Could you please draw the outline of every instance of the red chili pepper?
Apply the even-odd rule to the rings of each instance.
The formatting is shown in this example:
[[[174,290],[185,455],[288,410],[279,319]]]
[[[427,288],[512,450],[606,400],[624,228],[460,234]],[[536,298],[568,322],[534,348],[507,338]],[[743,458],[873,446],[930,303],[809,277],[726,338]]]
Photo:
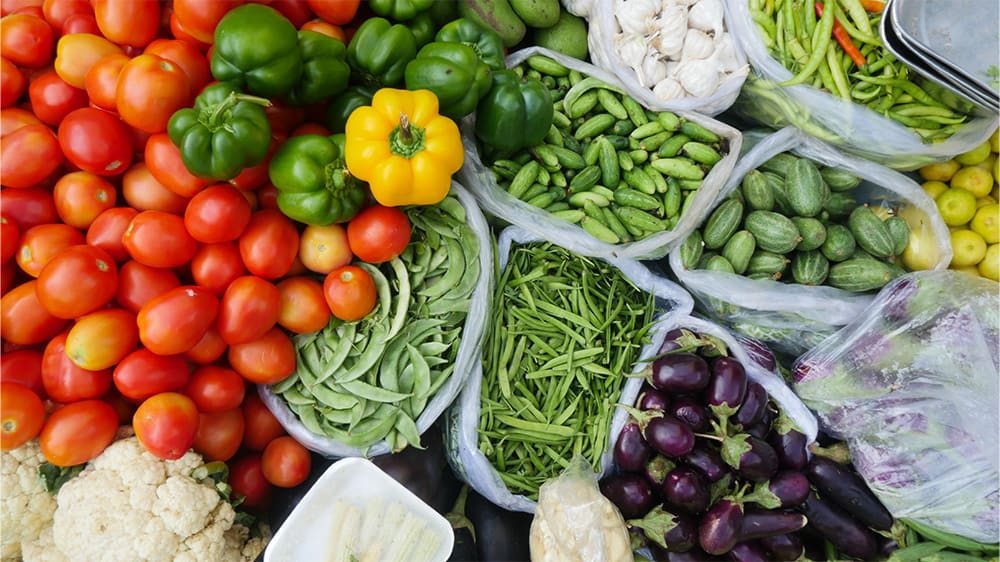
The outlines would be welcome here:
[[[845,52],[859,68],[864,66],[867,62],[865,57],[853,42],[849,35],[840,22],[835,19],[833,26],[832,34]],[[823,4],[817,1],[814,6],[818,17],[822,17],[823,11]]]

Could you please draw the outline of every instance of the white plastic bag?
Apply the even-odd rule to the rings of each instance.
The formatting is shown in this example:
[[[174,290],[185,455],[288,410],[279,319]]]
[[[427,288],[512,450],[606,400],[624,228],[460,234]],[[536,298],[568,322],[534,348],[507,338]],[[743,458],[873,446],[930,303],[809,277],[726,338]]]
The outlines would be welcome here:
[[[536,503],[524,496],[511,493],[485,455],[480,451],[478,431],[483,370],[481,360],[474,365],[467,383],[458,399],[446,413],[444,427],[445,442],[449,463],[465,482],[491,502],[507,510],[534,513]],[[638,261],[616,258],[604,258],[607,262],[616,267],[639,288],[656,296],[666,310],[656,320],[650,334],[651,342],[661,342],[673,316],[685,316],[693,309],[693,302],[689,294],[676,284],[656,275]],[[499,238],[499,270],[503,271],[512,245],[543,241],[540,237],[518,227],[503,229]],[[612,454],[613,440],[627,421],[628,413],[622,408],[617,406],[612,418],[608,444],[601,460],[602,475],[607,474],[613,463]],[[642,385],[642,378],[626,380],[619,403],[634,404]],[[643,346],[640,359],[633,372],[641,370],[644,361],[655,354],[660,344],[650,344]]]
[[[687,210],[673,229],[655,234],[633,243],[609,244],[598,240],[576,225],[560,219],[511,195],[497,184],[494,174],[480,159],[474,129],[474,116],[467,117],[461,126],[463,143],[465,150],[465,162],[459,173],[462,183],[475,194],[482,209],[487,213],[533,233],[541,239],[547,240],[578,254],[606,258],[656,259],[664,256],[702,221],[714,199],[733,169],[742,144],[742,134],[737,130],[722,123],[695,113],[677,112],[683,117],[708,129],[724,138],[728,145],[728,151],[704,178]],[[540,47],[532,47],[515,52],[506,58],[507,67],[516,66],[533,54],[539,54],[552,58],[565,66],[613,85],[622,87],[615,77],[593,66],[573,58]]]
[[[642,84],[632,67],[625,63],[621,54],[615,43],[615,38],[620,32],[621,28],[615,16],[615,5],[621,0],[594,0],[589,11],[588,43],[591,59],[596,66],[614,73],[623,85],[627,93],[648,108],[657,111],[690,111],[712,116],[721,113],[734,104],[749,73],[749,65],[745,56],[733,36],[731,38],[734,49],[732,54],[738,68],[722,78],[714,92],[704,97],[688,96],[672,99],[663,99],[654,94],[651,86],[647,86]],[[729,16],[726,12],[725,24],[728,29]]]
[[[689,270],[683,267],[678,246],[669,254],[670,267],[679,280],[710,313],[737,331],[759,339],[785,353],[800,355],[861,314],[873,299],[873,295],[855,293],[828,286],[806,286],[770,280],[756,280],[740,275],[704,270]],[[952,258],[950,234],[933,201],[916,182],[900,173],[867,161],[841,153],[794,128],[786,128],[762,138],[757,133],[745,135],[748,144],[753,146],[740,160],[719,198],[718,203],[741,185],[744,176],[777,154],[788,151],[826,166],[835,166],[860,176],[864,181],[852,191],[858,202],[886,202],[894,205],[909,204],[913,210],[906,218],[922,221],[924,227],[932,229],[939,251],[935,269],[946,269]]]
[[[726,0],[729,30],[753,68],[734,107],[737,112],[764,125],[775,128],[793,125],[842,150],[895,169],[910,170],[971,150],[985,141],[998,126],[998,116],[984,111],[972,119],[955,134],[943,142],[926,143],[910,129],[862,105],[842,99],[808,85],[782,86],[778,84],[792,77],[792,73],[770,55],[751,16],[748,0]]]
[[[464,386],[470,374],[478,364],[494,286],[494,245],[491,230],[472,195],[457,182],[453,182],[450,193],[456,197],[466,210],[467,222],[479,239],[479,279],[471,297],[470,305],[463,327],[453,373],[429,401],[416,421],[418,433],[423,434],[455,399]],[[258,385],[258,394],[288,433],[310,450],[331,458],[354,457],[373,457],[389,453],[389,445],[384,440],[374,444],[364,451],[325,436],[316,434],[306,428],[282,398],[274,394],[267,385]]]
[[[996,544],[1000,538],[998,511],[1000,507],[1000,453],[997,436],[1000,432],[998,373],[1000,369],[1000,301],[996,282],[954,271],[924,271],[904,275],[887,285],[867,310],[839,332],[796,361],[794,390],[817,414],[825,432],[848,443],[855,468],[895,518],[906,518],[981,542]]]

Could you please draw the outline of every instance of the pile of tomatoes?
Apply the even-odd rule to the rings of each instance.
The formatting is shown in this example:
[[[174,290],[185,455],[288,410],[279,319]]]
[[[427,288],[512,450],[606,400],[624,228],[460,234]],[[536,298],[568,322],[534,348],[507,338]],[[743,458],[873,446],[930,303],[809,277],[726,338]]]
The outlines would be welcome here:
[[[78,465],[95,457],[112,441],[119,425],[131,425],[147,450],[163,459],[177,458],[192,447],[209,460],[229,461],[232,485],[250,507],[264,505],[270,486],[295,486],[308,476],[310,454],[286,433],[256,395],[254,384],[273,384],[294,372],[296,356],[291,336],[323,329],[332,317],[362,317],[375,303],[375,288],[360,275],[341,275],[356,257],[381,256],[387,248],[404,248],[409,239],[409,224],[403,212],[373,205],[346,225],[304,226],[279,212],[265,162],[217,185],[189,174],[164,130],[172,112],[189,105],[211,78],[208,59],[215,24],[240,1],[177,0],[166,4],[150,0],[3,0],[0,6],[0,293],[2,449],[7,450],[37,437],[48,462],[60,466]],[[272,0],[269,4],[299,26],[344,38],[358,1]],[[291,135],[329,132],[320,124],[323,107],[290,107],[277,102],[267,110],[273,129],[271,153]]]

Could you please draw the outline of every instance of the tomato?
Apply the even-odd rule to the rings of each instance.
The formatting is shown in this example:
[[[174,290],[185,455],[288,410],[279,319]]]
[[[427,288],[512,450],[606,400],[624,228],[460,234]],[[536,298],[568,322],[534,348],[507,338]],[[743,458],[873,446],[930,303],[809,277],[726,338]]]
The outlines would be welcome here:
[[[115,365],[138,346],[138,331],[134,313],[120,308],[109,308],[96,311],[79,318],[69,331],[65,345],[65,354],[79,367],[90,370],[106,369]]]
[[[214,327],[210,327],[205,333],[195,346],[184,353],[185,357],[194,363],[200,365],[208,365],[214,363],[222,357],[228,346],[219,333]]]
[[[87,106],[89,99],[86,91],[72,86],[63,81],[55,71],[48,71],[36,77],[31,83],[28,90],[32,109],[36,115],[44,122],[50,125],[58,125],[65,116],[73,110]]]
[[[41,7],[43,3],[43,0],[3,0],[0,3],[0,15],[5,16],[14,13],[19,13],[26,9],[34,7]]]
[[[233,457],[239,449],[244,434],[244,420],[240,409],[237,407],[226,411],[214,413],[200,413],[198,427],[193,446],[198,453],[202,454],[206,461],[226,461]]]
[[[145,147],[144,158],[145,162],[153,176],[166,188],[183,197],[190,198],[213,182],[197,177],[190,174],[185,167],[181,158],[179,149],[172,143],[167,135],[163,133],[151,135]]]
[[[0,354],[0,382],[10,382],[22,384],[41,397],[46,397],[41,372],[42,360],[43,356],[42,352],[34,349],[18,349],[20,350],[8,351]]]
[[[101,249],[85,245],[68,247],[52,258],[42,269],[38,276],[37,287],[38,300],[52,314],[61,318],[76,318],[102,307],[114,298],[118,285],[116,264],[108,253]]]
[[[155,178],[145,162],[136,162],[129,169],[122,178],[122,195],[128,205],[140,211],[160,211],[176,215],[182,215],[190,200],[167,188]]]
[[[42,9],[46,20],[57,34],[62,34],[64,31],[63,27],[67,19],[77,14],[88,15],[93,15],[93,9],[90,4],[89,0],[45,0],[42,6]]]
[[[273,139],[268,153],[265,159],[256,165],[244,168],[235,178],[230,179],[227,183],[243,191],[253,190],[265,184],[269,181],[269,167],[271,159],[274,153],[280,145],[279,141]]]
[[[240,253],[244,263],[249,271],[258,276],[268,279],[280,278],[288,273],[298,251],[299,235],[293,222],[278,211],[264,210],[254,214],[239,240]]]
[[[193,401],[181,394],[174,392],[163,392],[148,398],[140,404],[133,417],[133,427],[139,440],[150,453],[162,459],[175,460],[184,455],[193,445],[198,426],[198,413]]]
[[[57,136],[45,124],[33,124],[22,127],[3,137],[0,146],[0,183],[5,187],[28,188],[44,180],[62,164],[63,158]]]
[[[339,25],[344,25],[350,23],[354,18],[359,8],[360,0],[306,0],[307,4],[317,16],[332,24]]]
[[[198,247],[198,243],[190,236],[185,228],[183,219],[179,216],[160,211],[142,211],[133,219],[123,236],[123,244],[135,260],[152,267],[171,268],[180,266],[190,261]]]
[[[84,86],[91,103],[97,107],[111,111],[117,112],[117,87],[120,74],[131,58],[123,53],[114,52],[104,56],[93,64],[86,73],[84,79]]]
[[[188,383],[190,375],[186,359],[181,355],[159,355],[147,349],[141,348],[128,353],[118,364],[113,371],[113,379],[115,387],[122,396],[137,402],[163,392],[181,391]]]
[[[3,216],[0,216],[0,263],[4,263],[14,256],[20,244],[20,232],[16,225]]]
[[[300,235],[299,257],[306,268],[317,273],[326,274],[335,269],[350,264],[353,258],[348,242],[347,233],[343,226],[336,224],[327,226],[307,226]]]
[[[137,405],[121,395],[113,386],[101,399],[113,407],[118,417],[120,425],[127,425],[131,423],[131,420]]]
[[[196,252],[191,261],[191,271],[194,282],[208,290],[221,297],[231,282],[247,273],[240,256],[239,249],[236,242],[224,242],[216,244],[204,244]]]
[[[246,395],[241,407],[244,415],[246,430],[243,443],[244,447],[252,451],[263,451],[269,442],[275,438],[285,435],[286,431],[274,415],[268,408],[256,392],[251,392]]]
[[[78,230],[68,225],[58,223],[35,226],[24,232],[21,238],[20,246],[16,255],[16,260],[21,269],[30,276],[37,278],[45,265],[54,257],[65,249],[72,246],[81,245],[85,243],[84,235]]]
[[[13,63],[4,57],[0,57],[0,107],[7,107],[16,103],[24,92],[27,84],[27,79],[24,73]]]
[[[53,30],[45,20],[35,16],[26,14],[14,14],[0,18],[0,49],[8,60],[21,67],[38,68],[43,67],[51,61],[54,38]]]
[[[175,0],[173,6],[174,14],[185,32],[198,41],[208,44],[214,43],[214,32],[218,23],[226,13],[242,3],[242,0],[215,0],[211,2],[205,2],[201,0]]]
[[[61,220],[68,225],[81,229],[87,229],[99,215],[105,211],[114,207],[117,201],[117,191],[113,185],[102,177],[86,172],[81,171],[68,173],[59,179],[54,188],[54,199],[57,212]]]
[[[152,267],[130,259],[120,267],[118,275],[119,283],[116,300],[123,308],[137,314],[148,301],[170,290],[180,286],[180,282],[173,270],[169,269]]]
[[[95,18],[92,14],[74,14],[66,19],[63,26],[63,35],[78,34],[84,34],[99,35],[100,31]]]
[[[133,157],[133,147],[130,135],[125,125],[113,115],[101,110],[87,107],[73,111],[64,118],[59,127],[58,134],[59,144],[68,160],[81,169],[102,176],[115,176],[123,173],[128,169]]]
[[[111,386],[112,378],[111,369],[91,370],[81,368],[72,361],[66,353],[67,332],[63,332],[50,340],[44,351],[41,368],[42,382],[48,397],[57,402],[70,403],[82,400],[99,398],[105,394]]]
[[[243,378],[233,370],[217,366],[206,365],[198,368],[192,373],[190,380],[183,392],[193,400],[201,413],[217,413],[237,408],[242,404],[245,394],[245,383]]]
[[[184,213],[184,223],[188,231],[195,240],[206,243],[215,243],[236,240],[250,222],[252,211],[249,203],[240,191],[234,187],[224,184],[219,184],[207,188],[191,198]]]
[[[5,217],[16,226],[19,232],[23,232],[32,227],[40,224],[55,223],[59,221],[53,198],[52,191],[39,187],[17,189],[6,189],[0,190],[0,207],[3,211]],[[0,169],[2,169],[2,162],[0,162]]]
[[[273,488],[263,476],[261,455],[255,454],[248,454],[241,457],[230,464],[230,474],[229,481],[234,495],[245,498],[241,506],[260,511],[268,506]],[[250,429],[244,428],[244,437]]]
[[[118,416],[114,408],[106,402],[94,399],[81,401],[66,405],[52,413],[42,428],[39,438],[39,445],[46,460],[53,465],[65,467],[81,464],[89,461],[96,457],[113,441],[118,428]]]
[[[380,263],[388,261],[400,255],[409,243],[411,236],[411,225],[405,213],[398,208],[373,205],[352,218],[347,227],[347,232],[350,248],[359,259],[371,263]]]
[[[86,33],[67,34],[60,38],[57,44],[57,54],[54,65],[55,70],[64,81],[77,88],[86,88],[85,78],[92,66],[106,56],[112,54],[123,54],[122,48],[107,39],[96,34]]]
[[[0,297],[5,295],[19,283],[18,277],[20,273],[19,268],[13,267],[10,263],[0,266]]]
[[[210,70],[209,62],[193,43],[176,39],[161,39],[155,40],[146,47],[144,54],[155,55],[172,62],[181,68],[188,79],[190,93],[192,97],[197,94],[213,79]]]
[[[305,0],[270,0],[269,5],[278,11],[290,21],[297,28],[302,28],[314,15]]]
[[[252,341],[262,336],[273,327],[278,318],[280,310],[280,293],[275,285],[263,279],[252,275],[238,278],[228,286],[220,302],[220,309],[216,325],[224,340],[230,345]]]
[[[11,289],[0,299],[0,336],[8,342],[23,345],[28,345],[43,342],[51,338],[62,330],[66,323],[64,319],[52,315],[39,301],[36,290],[37,281],[32,280]]]
[[[129,61],[122,69],[117,85],[116,105],[119,114],[124,122],[138,129],[152,134],[166,131],[167,124],[170,118],[177,110],[187,106],[192,98],[188,78],[183,69],[175,63],[153,54],[142,54]]]
[[[300,136],[310,134],[315,134],[324,136],[328,136],[332,134],[325,126],[312,122],[308,122],[301,125],[292,131],[289,136],[292,137]]]
[[[36,393],[29,388],[19,383],[3,381],[0,385],[0,427],[2,431],[0,435],[0,449],[6,451],[19,447],[36,437],[41,430],[45,419],[45,409],[43,403]],[[242,423],[242,414],[240,418]]]
[[[281,306],[278,319],[278,324],[290,331],[301,334],[314,332],[322,329],[328,324],[330,317],[329,309],[326,303],[322,285],[310,278],[302,276],[286,278],[277,284],[281,298]]]
[[[265,478],[273,485],[285,488],[290,488],[298,485],[305,481],[309,474],[311,467],[311,456],[308,450],[290,436],[283,436],[272,440],[265,449],[262,455],[262,468]]]
[[[206,289],[194,286],[182,286],[171,290],[147,302],[140,310],[137,317],[141,342],[154,353],[169,355],[184,353],[197,344],[204,334],[215,323],[219,306],[218,299]]]
[[[211,45],[199,41],[192,36],[184,29],[183,25],[177,17],[176,13],[171,9],[169,20],[169,28],[174,38],[189,43],[198,49],[199,51],[204,53],[210,49]]]
[[[228,359],[231,367],[249,381],[258,384],[275,384],[286,378],[294,372],[296,359],[294,346],[289,337],[277,327],[273,327],[261,337],[248,342],[230,345],[228,352]]]
[[[133,47],[143,47],[149,44],[156,36],[159,30],[160,16],[160,3],[156,0],[92,0],[96,20],[103,36],[120,45],[127,45]]]
[[[277,100],[272,100],[272,105],[265,108],[272,130],[272,135],[277,132],[286,134],[302,124],[305,119],[305,109],[297,106],[291,106]]]
[[[320,19],[314,19],[302,25],[300,29],[305,30],[309,30],[324,34],[346,44],[348,43],[346,35],[344,31],[341,27],[329,23]]]
[[[265,184],[256,190],[257,204],[258,210],[271,210],[280,211],[280,210],[277,204],[277,190],[272,184]]]
[[[0,136],[5,136],[22,127],[33,124],[41,124],[42,122],[29,110],[19,107],[7,107],[0,110]]]
[[[86,244],[103,249],[113,258],[116,263],[120,263],[129,259],[129,254],[122,242],[123,235],[131,221],[138,213],[135,209],[128,207],[115,207],[104,211],[97,216],[88,228],[86,235]]]
[[[377,291],[373,280],[368,272],[356,266],[348,265],[331,271],[325,278],[323,286],[325,299],[332,314],[343,321],[353,321],[362,319],[373,310],[377,301]]]

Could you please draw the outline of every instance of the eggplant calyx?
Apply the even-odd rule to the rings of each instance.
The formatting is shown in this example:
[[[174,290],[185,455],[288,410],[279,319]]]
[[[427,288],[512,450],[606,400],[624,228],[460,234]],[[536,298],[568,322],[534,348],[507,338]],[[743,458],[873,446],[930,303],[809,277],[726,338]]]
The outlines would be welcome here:
[[[784,410],[779,408],[779,413],[778,417],[773,423],[772,428],[775,432],[781,435],[786,435],[792,431],[797,431],[801,432],[800,428],[795,423],[785,412]]]
[[[648,410],[644,411],[623,403],[617,403],[617,406],[621,407],[628,412],[643,433],[644,435],[647,425],[654,419],[664,417],[664,412],[659,410]]]
[[[835,462],[846,465],[851,464],[851,458],[850,451],[846,443],[839,442],[824,448],[817,443],[809,445],[809,451],[813,454],[818,456],[827,458]]]
[[[735,469],[739,469],[741,458],[743,454],[752,450],[752,446],[750,442],[751,435],[744,433],[740,433],[723,439],[721,449],[721,456],[724,462]]]
[[[766,509],[778,509],[781,505],[781,499],[769,489],[769,481],[764,481],[756,484],[752,492],[742,496],[742,501],[750,503],[755,503]]]
[[[665,535],[674,529],[678,524],[678,517],[674,514],[663,509],[662,506],[656,506],[641,519],[631,519],[626,522],[629,527],[634,527],[642,529],[647,538],[655,542],[663,548],[668,548],[665,539]]]
[[[736,414],[741,406],[731,406],[726,403],[722,404],[709,406],[709,409],[712,413],[718,419],[718,423],[713,422],[712,426],[719,436],[726,437],[728,434],[729,426],[728,422],[730,417]]]
[[[663,455],[657,455],[649,460],[646,465],[646,473],[655,477],[657,482],[663,482],[667,475],[676,468],[677,464],[672,461]]]
[[[708,343],[702,344],[704,348],[701,352],[704,357],[725,357],[730,355],[727,347],[724,341],[717,337],[710,335],[705,335],[704,337]]]

